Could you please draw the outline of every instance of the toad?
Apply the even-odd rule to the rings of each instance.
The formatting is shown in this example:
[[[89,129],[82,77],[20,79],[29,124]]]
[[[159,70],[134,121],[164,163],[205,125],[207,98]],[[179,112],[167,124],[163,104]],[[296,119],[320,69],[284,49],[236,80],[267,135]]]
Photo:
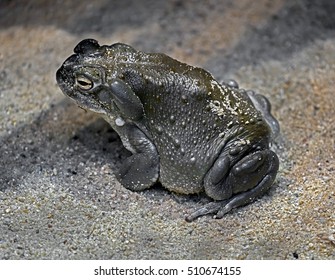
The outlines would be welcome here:
[[[164,54],[141,52],[126,44],[100,45],[93,39],[85,39],[75,47],[74,52],[57,71],[56,78],[61,90],[81,107],[98,113],[107,121],[118,134],[123,144],[132,154],[122,164],[116,175],[121,184],[132,191],[140,191],[152,187],[157,181],[170,191],[183,194],[205,193],[212,201],[187,216],[186,220],[191,221],[203,215],[211,214],[218,218],[235,208],[249,203],[262,196],[273,185],[279,166],[278,156],[269,148],[270,141],[280,132],[278,122],[271,114],[269,101],[263,96],[252,91],[241,89],[234,80],[223,83],[217,82],[210,73],[203,69],[180,62]]]

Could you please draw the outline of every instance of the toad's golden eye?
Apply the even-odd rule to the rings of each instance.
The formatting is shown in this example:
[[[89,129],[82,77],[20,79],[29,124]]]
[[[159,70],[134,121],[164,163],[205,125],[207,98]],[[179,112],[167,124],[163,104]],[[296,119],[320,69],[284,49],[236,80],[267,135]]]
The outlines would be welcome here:
[[[86,77],[84,76],[78,76],[76,79],[76,84],[80,89],[85,90],[89,90],[93,88],[93,82]]]

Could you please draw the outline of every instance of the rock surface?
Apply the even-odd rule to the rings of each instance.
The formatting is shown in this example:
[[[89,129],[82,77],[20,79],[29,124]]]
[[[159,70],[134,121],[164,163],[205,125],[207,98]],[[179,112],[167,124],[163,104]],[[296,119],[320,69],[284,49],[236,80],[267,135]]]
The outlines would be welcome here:
[[[23,2],[5,0],[0,3],[0,259],[335,259],[335,186],[334,182],[335,152],[335,1],[288,1],[282,0],[240,1],[152,1],[93,1],[27,1]],[[65,97],[56,85],[55,78],[56,70],[80,40],[89,37],[97,39],[103,44],[122,42],[130,44],[139,50],[163,52],[189,64],[204,67],[219,80],[235,78],[243,88],[252,89],[267,96],[273,105],[273,113],[281,123],[281,135],[273,145],[280,158],[281,164],[276,183],[268,195],[250,205],[235,210],[219,221],[205,216],[192,223],[185,222],[184,217],[203,202],[199,197],[177,196],[159,188],[138,193],[126,190],[115,180],[114,171],[127,154],[119,139],[106,123],[92,113],[83,111]]]

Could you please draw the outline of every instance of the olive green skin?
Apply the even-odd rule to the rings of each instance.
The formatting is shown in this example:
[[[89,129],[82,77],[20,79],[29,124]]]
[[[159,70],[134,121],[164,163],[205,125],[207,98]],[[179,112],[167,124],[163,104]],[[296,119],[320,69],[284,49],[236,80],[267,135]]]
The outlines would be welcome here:
[[[235,194],[243,193],[243,203],[234,204],[232,208],[248,203],[264,193],[272,184],[278,169],[278,158],[269,148],[270,139],[279,131],[279,124],[270,113],[270,106],[265,97],[238,88],[235,82],[220,84],[205,70],[182,63],[164,54],[140,52],[127,45],[118,43],[110,46],[99,46],[95,40],[87,39],[78,44],[73,55],[67,59],[57,73],[57,80],[64,93],[77,102],[79,106],[99,113],[107,120],[120,136],[123,143],[135,156],[126,163],[117,175],[121,183],[131,190],[140,190],[151,187],[155,182],[161,182],[164,187],[177,193],[190,194],[203,192],[216,201],[220,201],[233,198]],[[256,187],[269,173],[271,177],[256,197],[244,194]],[[217,213],[225,204],[221,204],[209,213]],[[190,220],[207,213],[197,212]]]

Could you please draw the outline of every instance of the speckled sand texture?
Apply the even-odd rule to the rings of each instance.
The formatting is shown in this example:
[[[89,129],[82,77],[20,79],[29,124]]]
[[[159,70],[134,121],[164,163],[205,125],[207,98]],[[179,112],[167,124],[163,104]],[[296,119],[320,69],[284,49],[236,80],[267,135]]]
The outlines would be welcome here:
[[[231,1],[149,1],[15,1],[3,0],[0,4],[0,259],[298,259],[335,259],[335,192],[334,175],[335,159],[335,1],[289,0]],[[281,123],[281,135],[272,146],[280,158],[281,164],[276,183],[268,195],[250,205],[235,210],[220,220],[203,217],[192,223],[185,222],[184,217],[204,202],[197,197],[176,196],[161,188],[135,193],[124,189],[115,179],[114,172],[128,153],[122,146],[118,137],[105,122],[92,113],[81,110],[62,94],[55,81],[56,70],[80,40],[89,37],[97,38],[101,44],[128,43],[140,50],[162,52],[192,65],[200,66],[208,70],[219,80],[231,78],[236,79],[242,88],[253,89],[267,96],[273,105],[273,113]]]

